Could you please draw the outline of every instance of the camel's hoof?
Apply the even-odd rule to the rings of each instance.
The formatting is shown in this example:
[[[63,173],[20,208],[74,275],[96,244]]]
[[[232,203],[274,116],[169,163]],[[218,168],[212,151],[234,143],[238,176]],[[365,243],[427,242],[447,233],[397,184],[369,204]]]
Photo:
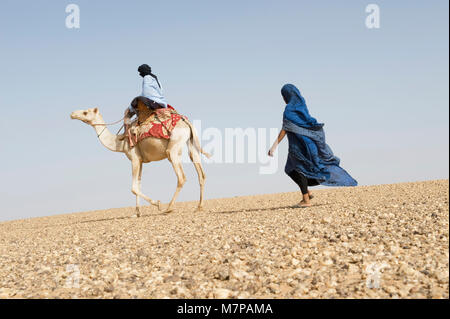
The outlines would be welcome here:
[[[152,206],[156,206],[160,212],[162,210],[161,203],[159,200],[157,201],[149,201],[149,202]]]
[[[137,214],[135,214],[130,217],[132,218],[138,218],[141,216]]]
[[[204,210],[204,208],[202,207],[197,207],[196,212],[203,212]]]
[[[168,214],[173,212],[176,210],[170,205],[168,205],[166,209],[165,209],[163,213],[166,214]]]

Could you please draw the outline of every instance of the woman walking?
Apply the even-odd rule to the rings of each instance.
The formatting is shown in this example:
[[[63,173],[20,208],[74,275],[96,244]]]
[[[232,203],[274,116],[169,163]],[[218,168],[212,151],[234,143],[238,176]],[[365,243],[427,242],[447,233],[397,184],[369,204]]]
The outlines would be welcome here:
[[[286,107],[283,114],[283,126],[277,139],[269,151],[269,156],[272,156],[278,145],[287,134],[289,145],[289,152],[285,169],[285,173],[293,179],[295,183],[299,186],[303,196],[302,200],[299,204],[300,207],[307,207],[311,206],[312,195],[308,189],[308,186],[322,185],[329,186],[357,186],[357,181],[350,176],[344,169],[339,166],[340,159],[333,154],[330,147],[326,144],[323,123],[318,123],[316,119],[310,116],[305,101],[297,87],[291,84],[287,84],[282,87],[281,93],[286,104]]]

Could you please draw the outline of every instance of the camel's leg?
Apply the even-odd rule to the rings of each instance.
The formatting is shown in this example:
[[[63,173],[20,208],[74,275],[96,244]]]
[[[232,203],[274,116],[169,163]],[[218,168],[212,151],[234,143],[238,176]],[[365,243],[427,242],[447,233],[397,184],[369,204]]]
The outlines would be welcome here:
[[[160,211],[161,209],[161,204],[159,200],[157,201],[153,201],[148,197],[145,195],[141,193],[141,196],[151,204],[157,206]],[[138,183],[138,188],[140,192],[141,192],[142,188],[141,186],[142,172],[143,172],[142,165],[143,165],[142,162],[141,162],[139,170]],[[138,202],[138,197],[137,200]]]
[[[139,169],[138,182],[138,186],[140,191],[142,189],[141,187],[142,171],[143,173],[142,165],[143,165],[141,161]]]
[[[151,204],[156,206],[160,209],[160,205],[159,201],[154,201],[152,200],[141,192],[141,182],[140,182],[142,174],[142,161],[138,160],[132,160],[132,193],[137,196],[136,197],[136,214],[139,218],[140,214],[139,197],[141,197],[145,200],[149,202]]]
[[[168,213],[172,211],[172,207],[178,195],[186,180],[186,178],[182,167],[181,158],[181,143],[169,143],[167,151],[167,156],[173,167],[177,178],[177,187],[175,192],[165,212]]]
[[[136,216],[139,217],[140,217],[140,206],[139,195],[136,194],[135,197],[136,195]]]
[[[136,216],[140,218],[140,208],[139,197],[140,189],[139,176],[141,175],[142,167],[142,162],[138,161],[132,161],[132,192],[136,197]]]
[[[189,156],[194,165],[198,175],[198,179],[200,188],[200,197],[199,204],[197,210],[200,211],[203,209],[203,201],[204,185],[206,177],[203,168],[201,164],[201,156],[199,152],[194,146],[190,140],[188,143]]]
[[[138,177],[137,186],[139,191],[141,191],[141,186],[142,170],[143,172],[142,165],[143,165],[141,161],[139,164],[138,173]],[[140,202],[140,197],[137,193],[136,195],[136,208],[138,218],[140,215],[140,205],[139,200]]]

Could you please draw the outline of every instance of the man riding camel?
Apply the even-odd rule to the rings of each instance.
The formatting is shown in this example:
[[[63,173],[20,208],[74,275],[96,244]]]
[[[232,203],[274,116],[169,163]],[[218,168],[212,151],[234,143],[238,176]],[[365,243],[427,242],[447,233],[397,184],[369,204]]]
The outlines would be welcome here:
[[[131,137],[130,129],[131,119],[134,115],[137,115],[137,105],[140,101],[150,109],[153,110],[167,107],[167,103],[163,94],[163,90],[157,76],[153,74],[150,66],[146,64],[142,64],[138,69],[139,74],[143,77],[142,92],[141,96],[136,97],[131,103],[131,105],[125,110],[124,119],[125,131],[131,146],[134,146],[134,143]]]

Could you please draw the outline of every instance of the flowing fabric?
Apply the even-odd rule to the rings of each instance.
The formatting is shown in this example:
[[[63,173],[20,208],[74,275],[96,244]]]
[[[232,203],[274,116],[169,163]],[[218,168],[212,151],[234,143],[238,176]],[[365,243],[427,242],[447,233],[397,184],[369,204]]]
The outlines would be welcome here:
[[[301,127],[308,128],[321,127],[325,124],[318,123],[316,119],[310,116],[309,112],[307,108],[305,100],[298,89],[293,84],[287,84],[282,87],[281,93],[287,105],[284,111],[283,118],[288,120],[294,124]]]
[[[341,160],[334,155],[331,149],[325,142],[325,134],[323,129],[324,123],[318,123],[316,119],[310,116],[304,99],[301,95],[299,90],[293,84],[288,84],[282,87],[282,94],[284,99],[287,104],[283,116],[283,128],[287,133],[289,144],[289,152],[287,162],[284,170],[288,174],[294,170],[304,175],[309,179],[313,179],[322,185],[329,186],[357,186],[357,181],[350,176],[344,169],[339,166]]]

